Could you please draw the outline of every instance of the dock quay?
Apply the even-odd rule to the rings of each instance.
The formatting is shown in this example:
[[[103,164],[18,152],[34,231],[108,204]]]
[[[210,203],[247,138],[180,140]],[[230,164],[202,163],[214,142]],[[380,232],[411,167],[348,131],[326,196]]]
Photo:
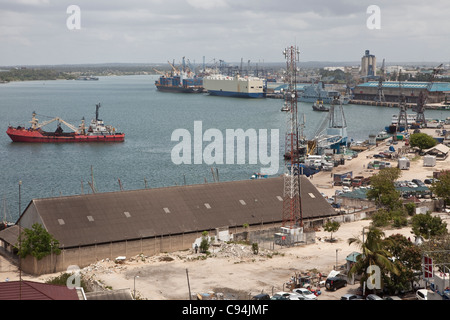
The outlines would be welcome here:
[[[363,105],[380,106],[385,107],[396,108],[400,107],[398,102],[387,102],[389,101],[384,102],[368,100],[350,100],[348,104]],[[425,109],[434,110],[450,110],[450,106],[449,104],[441,103],[432,103],[434,104],[429,104],[425,105]],[[407,109],[412,109],[418,104],[414,103],[406,103]]]
[[[385,107],[398,108],[399,104],[398,102],[385,102],[366,100],[351,100],[350,99],[349,104],[363,105],[380,106]],[[412,103],[406,103],[407,108],[411,109],[414,106],[416,106],[416,104]]]

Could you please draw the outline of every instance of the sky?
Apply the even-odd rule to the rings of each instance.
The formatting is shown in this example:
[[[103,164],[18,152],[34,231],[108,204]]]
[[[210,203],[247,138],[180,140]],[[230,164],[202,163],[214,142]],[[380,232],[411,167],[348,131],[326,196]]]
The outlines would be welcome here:
[[[111,63],[165,63],[174,59],[179,62],[183,56],[201,64],[204,56],[207,63],[217,60],[228,62],[250,61],[255,62],[284,62],[283,49],[296,44],[300,50],[300,61],[360,61],[366,49],[375,55],[379,64],[385,58],[387,64],[394,62],[431,62],[448,63],[450,59],[450,43],[449,39],[450,23],[450,0],[436,0],[428,2],[415,0],[376,1],[358,0],[136,0],[0,0],[0,66]],[[76,5],[80,11],[69,10],[71,5]],[[370,10],[374,4],[378,10]]]

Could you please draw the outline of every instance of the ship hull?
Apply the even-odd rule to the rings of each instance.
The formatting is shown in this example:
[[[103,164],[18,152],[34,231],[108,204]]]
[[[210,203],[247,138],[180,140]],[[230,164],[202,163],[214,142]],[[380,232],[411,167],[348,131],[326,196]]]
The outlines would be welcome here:
[[[10,127],[6,132],[13,142],[41,143],[67,143],[90,142],[123,142],[126,135],[122,133],[99,135],[84,135],[72,133],[59,135],[52,133],[46,133],[42,134],[40,131],[36,130]]]
[[[264,93],[241,92],[223,91],[219,90],[208,90],[209,94],[213,96],[235,97],[242,98],[264,98]]]
[[[329,112],[329,109],[324,107],[322,107],[312,106],[312,107],[314,111],[325,112]]]
[[[203,88],[195,88],[189,87],[185,88],[185,87],[172,86],[156,85],[157,90],[161,92],[183,93],[201,93],[203,92]]]
[[[253,77],[245,77],[245,78],[237,76],[235,77],[231,77],[220,75],[213,75],[203,79],[203,87],[210,95],[215,96],[233,97],[244,98],[265,98],[265,90],[266,86],[264,80],[259,78]]]

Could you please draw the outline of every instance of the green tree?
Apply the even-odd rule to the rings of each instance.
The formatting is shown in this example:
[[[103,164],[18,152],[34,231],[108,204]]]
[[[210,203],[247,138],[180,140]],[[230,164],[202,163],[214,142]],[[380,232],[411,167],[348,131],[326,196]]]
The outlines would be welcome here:
[[[207,253],[209,249],[210,244],[209,241],[208,237],[208,233],[209,232],[206,231],[202,232],[202,239],[199,248],[200,248],[200,252],[205,253]]]
[[[413,243],[401,234],[394,234],[385,239],[388,240],[386,248],[391,254],[395,264],[400,273],[398,274],[390,273],[385,276],[385,287],[391,294],[395,294],[396,292],[407,291],[413,288],[413,282],[418,279],[415,274],[416,270],[421,270],[421,266],[422,254],[420,249]]]
[[[448,261],[450,249],[450,235],[449,233],[439,236],[435,236],[420,245],[421,252],[432,258],[434,263],[440,268],[444,264],[448,264]],[[439,271],[444,271],[443,269]]]
[[[390,244],[390,240],[384,239],[384,233],[378,228],[371,226],[364,241],[359,238],[352,238],[348,239],[348,245],[355,244],[361,249],[361,255],[357,256],[356,262],[349,271],[348,276],[350,277],[355,274],[360,274],[362,275],[360,284],[363,284],[368,278],[367,271],[369,267],[374,265],[379,267],[382,273],[381,280],[382,282],[387,273],[392,273],[397,275],[401,274],[399,268],[389,259],[393,256],[387,249]]]
[[[411,146],[413,147],[417,147],[422,151],[423,149],[427,149],[433,147],[437,144],[437,142],[434,138],[427,134],[423,133],[415,133],[410,136],[410,140],[409,141]]]
[[[430,188],[433,193],[437,196],[444,199],[446,203],[446,204],[450,204],[450,171],[446,171],[439,176],[439,180],[437,181],[435,180]]]
[[[434,217],[428,212],[425,214],[418,214],[412,217],[411,221],[412,225],[412,232],[417,236],[421,236],[426,239],[430,239],[430,237],[444,235],[448,233],[447,227],[447,223],[442,221],[441,217]]]
[[[40,223],[33,224],[31,229],[25,228],[22,232],[15,247],[18,249],[18,254],[21,258],[25,258],[26,256],[31,255],[39,260],[50,254],[55,254],[59,255],[61,251],[59,248],[59,241],[54,238]]]
[[[380,170],[380,172],[375,175],[371,177],[371,188],[367,191],[367,196],[369,200],[374,200],[377,206],[384,208],[388,210],[392,210],[401,206],[400,196],[400,192],[395,189],[394,182],[399,178],[401,174],[401,170],[398,168],[385,168]]]
[[[329,220],[325,223],[324,227],[324,231],[329,232],[331,233],[331,237],[330,241],[333,242],[333,236],[332,238],[333,232],[339,231],[338,230],[340,227],[340,223],[336,221],[333,221]]]

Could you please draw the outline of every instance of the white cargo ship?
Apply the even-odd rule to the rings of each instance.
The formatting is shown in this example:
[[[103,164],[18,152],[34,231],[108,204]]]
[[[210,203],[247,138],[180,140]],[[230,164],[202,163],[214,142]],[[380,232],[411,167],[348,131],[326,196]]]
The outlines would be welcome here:
[[[234,77],[221,75],[211,75],[203,78],[203,86],[205,90],[207,90],[210,95],[221,96],[235,97],[254,98],[261,98],[265,97],[266,87],[265,80],[255,77],[241,77],[238,75]]]

